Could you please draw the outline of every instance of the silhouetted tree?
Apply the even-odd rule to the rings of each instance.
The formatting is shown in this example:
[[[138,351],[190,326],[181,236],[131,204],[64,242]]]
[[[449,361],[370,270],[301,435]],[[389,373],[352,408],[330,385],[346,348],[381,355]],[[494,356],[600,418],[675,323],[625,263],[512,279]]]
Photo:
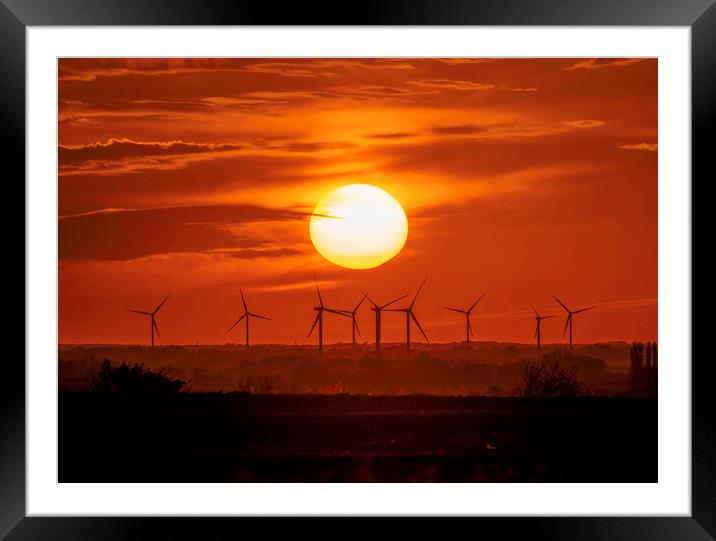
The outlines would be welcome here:
[[[181,380],[160,372],[154,372],[140,365],[129,366],[126,362],[114,367],[109,359],[104,359],[96,375],[91,378],[90,385],[91,390],[98,392],[133,393],[177,393],[190,382]]]
[[[583,390],[577,378],[577,366],[564,367],[559,361],[556,353],[542,358],[535,362],[530,362],[525,365],[523,372],[523,381],[522,394],[527,397],[578,396]]]
[[[652,345],[652,362],[651,371],[649,375],[648,388],[651,395],[655,396],[658,392],[658,349],[657,344],[655,341]]]
[[[631,394],[639,396],[655,396],[657,393],[658,375],[658,348],[656,343],[647,342],[646,344],[634,341],[630,349],[630,355],[631,359],[629,377],[629,381]]]
[[[643,354],[644,352],[643,343],[634,341],[630,349],[630,360],[629,383],[632,394],[640,394],[642,385],[643,375],[642,377],[643,367]]]

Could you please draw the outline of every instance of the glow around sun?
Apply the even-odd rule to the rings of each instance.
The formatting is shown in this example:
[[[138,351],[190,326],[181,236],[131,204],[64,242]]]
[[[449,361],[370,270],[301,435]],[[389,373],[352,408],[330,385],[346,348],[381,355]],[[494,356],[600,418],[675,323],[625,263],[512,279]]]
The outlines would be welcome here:
[[[391,259],[401,251],[407,239],[408,231],[408,222],[407,217],[400,203],[386,191],[369,184],[350,184],[342,187],[326,195],[315,207],[309,226],[311,239],[315,248],[324,258],[339,266],[354,269],[366,269],[376,267]]]

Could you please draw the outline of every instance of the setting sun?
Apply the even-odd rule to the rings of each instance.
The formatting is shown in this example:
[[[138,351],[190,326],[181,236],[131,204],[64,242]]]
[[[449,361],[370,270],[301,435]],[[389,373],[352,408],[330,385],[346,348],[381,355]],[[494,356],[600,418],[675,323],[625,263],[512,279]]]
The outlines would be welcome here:
[[[310,237],[317,251],[326,259],[337,265],[353,269],[365,269],[379,266],[392,258],[401,251],[406,241],[408,232],[408,223],[406,215],[400,203],[386,191],[368,184],[352,184],[340,188],[325,196],[316,206],[310,221]]]

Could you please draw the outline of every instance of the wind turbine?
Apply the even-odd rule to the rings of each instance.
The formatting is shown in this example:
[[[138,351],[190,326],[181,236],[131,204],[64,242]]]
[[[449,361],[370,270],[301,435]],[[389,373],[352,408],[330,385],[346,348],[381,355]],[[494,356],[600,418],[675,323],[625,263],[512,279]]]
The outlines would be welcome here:
[[[593,306],[577,310],[572,310],[569,308],[555,296],[552,297],[564,308],[564,310],[568,313],[565,323],[563,334],[564,335],[569,326],[569,348],[572,349],[572,338],[573,334],[572,329],[572,325],[573,315],[590,310],[596,307]]]
[[[155,316],[160,309],[169,297],[169,295],[151,312],[128,309],[126,310],[138,314],[149,316],[150,317],[151,333],[151,347],[154,347],[154,332],[156,331],[158,337],[160,337],[159,330],[156,321]]]
[[[352,310],[337,310],[337,312],[340,312],[350,316],[352,320],[352,345],[354,349],[356,346],[356,330],[360,336],[360,331],[356,319],[356,315],[357,311],[367,297],[366,293]]]
[[[246,349],[249,349],[250,345],[249,338],[249,321],[251,317],[253,317],[266,320],[270,320],[270,318],[260,315],[249,312],[243,293],[242,289],[240,287],[240,291],[244,312],[237,320],[227,331],[227,334],[243,320],[245,319]]]
[[[387,309],[387,311],[404,312],[406,319],[406,349],[408,356],[410,353],[410,337],[411,317],[428,343],[429,343],[429,340],[413,311],[413,308],[419,294],[422,289],[427,278],[425,278],[419,287],[411,303],[407,308]]]
[[[472,311],[482,299],[486,295],[482,294],[468,309],[464,310],[455,308],[444,307],[444,309],[464,314],[466,319],[466,348],[469,349],[470,345],[470,336],[474,334],[471,325],[470,320],[470,316]]]
[[[345,317],[351,317],[342,311],[328,308],[324,305],[318,285],[316,281],[316,289],[319,301],[319,306],[313,308],[317,312],[316,317],[308,334],[309,338],[318,323],[319,343],[319,355],[323,356],[323,316],[324,312],[327,312],[339,315]]]
[[[370,298],[366,293],[361,290],[369,301],[373,306],[371,309],[375,312],[375,330],[376,348],[376,352],[380,352],[381,340],[381,312],[386,308],[394,303],[407,297],[407,295],[404,295],[389,302],[382,305],[379,305]]]
[[[537,348],[539,353],[541,347],[541,320],[548,319],[554,317],[554,315],[543,316],[538,313],[534,306],[530,305],[535,313],[535,317],[536,325],[535,336],[537,339]]]

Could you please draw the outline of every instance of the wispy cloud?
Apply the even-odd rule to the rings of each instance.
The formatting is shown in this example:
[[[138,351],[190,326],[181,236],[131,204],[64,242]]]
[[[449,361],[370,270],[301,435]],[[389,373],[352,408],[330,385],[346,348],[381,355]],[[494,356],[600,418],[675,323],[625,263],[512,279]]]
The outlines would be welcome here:
[[[454,58],[435,58],[429,59],[432,61],[452,65],[472,65],[489,63],[495,61],[495,59],[487,58],[468,58],[456,57]]]
[[[625,150],[644,151],[649,151],[653,152],[658,150],[658,143],[637,143],[635,144],[619,144],[618,148]]]
[[[309,280],[305,280],[290,282],[282,282],[280,278],[273,281],[274,283],[263,285],[254,286],[252,290],[266,293],[269,292],[280,292],[304,290],[315,290],[316,282]],[[333,289],[344,286],[347,280],[336,279],[332,280],[323,279],[318,281],[319,287],[323,289]]]
[[[434,89],[447,90],[470,91],[490,90],[495,88],[494,84],[470,81],[449,79],[425,79],[421,80],[409,81],[408,83],[416,86]]]
[[[408,132],[395,132],[391,133],[376,133],[363,136],[368,139],[387,140],[397,140],[404,139],[416,136],[419,134]]]
[[[161,142],[162,141],[152,142],[134,141],[126,138],[120,139],[112,138],[104,142],[96,142],[85,145],[69,146],[58,146],[58,157],[60,169],[80,166],[86,162],[113,161],[150,156],[171,156],[212,152],[223,152],[240,150],[243,145],[232,143],[223,143],[219,144],[186,142],[180,140]]]
[[[294,248],[246,248],[242,249],[239,248],[235,249],[221,249],[208,251],[207,253],[222,255],[240,259],[248,259],[269,258],[286,257],[300,255],[306,253],[306,250],[301,250]]]
[[[192,161],[205,161],[215,157],[228,157],[241,155],[270,156],[301,154],[305,155],[330,153],[352,149],[356,144],[345,141],[318,141],[303,137],[286,138],[249,141],[242,143],[201,143],[180,141],[152,142],[123,139],[111,139],[107,141],[74,146],[58,146],[59,173],[64,176],[88,174],[97,175],[116,175],[124,173],[132,173],[148,169],[157,170],[167,170],[185,167]]]
[[[466,135],[471,134],[484,133],[496,127],[496,125],[486,125],[464,124],[459,125],[434,126],[430,131],[434,134],[439,135]]]
[[[605,121],[592,119],[586,119],[584,120],[575,120],[565,121],[564,125],[571,128],[584,129],[589,129],[603,126],[607,123]]]
[[[322,77],[329,78],[338,77],[335,73],[310,68],[321,68],[326,66],[316,63],[292,64],[281,62],[269,62],[263,61],[247,62],[243,59],[219,58],[208,59],[190,58],[134,58],[132,59],[63,59],[59,64],[58,80],[65,81],[93,82],[100,78],[111,78],[131,76],[142,77],[208,72],[236,72],[270,74],[288,77],[300,77],[307,78]]]
[[[633,299],[609,301],[600,303],[598,306],[606,308],[613,308],[617,309],[624,308],[624,309],[635,308],[650,306],[658,306],[658,298],[654,297],[649,298]]]
[[[636,63],[642,62],[650,59],[646,58],[593,58],[579,61],[565,69],[569,71],[572,70],[586,69],[585,70],[609,68],[612,67],[621,67]]]

